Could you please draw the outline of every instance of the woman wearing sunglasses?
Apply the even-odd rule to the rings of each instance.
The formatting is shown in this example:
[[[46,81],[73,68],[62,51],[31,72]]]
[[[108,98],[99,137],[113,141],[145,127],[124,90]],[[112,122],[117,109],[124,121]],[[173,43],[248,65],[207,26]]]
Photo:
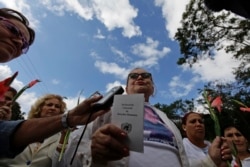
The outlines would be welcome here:
[[[29,47],[34,41],[35,37],[35,33],[33,29],[29,27],[29,23],[27,19],[20,13],[14,10],[5,8],[2,8],[0,11],[0,47],[0,62],[7,62],[13,59],[18,57],[22,54],[27,52],[29,48]]]
[[[140,93],[144,94],[145,103],[144,106],[144,153],[139,153],[129,150],[128,146],[123,142],[127,137],[126,132],[114,125],[110,123],[110,116],[111,112],[109,112],[104,115],[99,117],[94,121],[92,126],[88,126],[92,130],[88,130],[85,136],[85,143],[88,143],[87,139],[91,139],[90,147],[89,147],[83,147],[82,155],[80,151],[73,161],[78,162],[82,161],[86,165],[116,167],[128,166],[133,167],[177,167],[196,167],[205,166],[210,167],[222,165],[226,162],[222,161],[231,158],[231,152],[226,142],[222,143],[220,138],[216,138],[211,147],[213,151],[210,151],[210,155],[205,158],[198,164],[189,164],[182,142],[182,138],[178,129],[172,121],[161,111],[150,104],[149,101],[154,92],[154,84],[152,74],[142,68],[134,68],[128,75],[126,89],[127,94],[135,94]],[[68,147],[65,153],[64,159],[63,161],[67,164],[61,164],[57,166],[70,166],[69,162],[71,161],[72,157],[71,153],[75,151],[69,147]],[[71,141],[72,142],[79,139],[78,138]],[[89,152],[86,151],[89,148]],[[87,155],[93,155],[90,157]]]

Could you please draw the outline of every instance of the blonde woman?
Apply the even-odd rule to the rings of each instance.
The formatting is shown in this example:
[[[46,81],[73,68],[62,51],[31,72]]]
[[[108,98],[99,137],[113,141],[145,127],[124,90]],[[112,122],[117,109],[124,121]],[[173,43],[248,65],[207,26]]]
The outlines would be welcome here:
[[[25,148],[23,152],[18,155],[13,159],[8,159],[0,160],[0,166],[17,167],[25,166],[36,167],[40,166],[47,167],[51,166],[52,160],[51,162],[51,158],[57,147],[60,147],[59,140],[62,141],[64,137],[65,133],[59,134],[61,133],[58,133],[46,139],[39,142],[33,143],[29,145]],[[28,115],[28,119],[41,118],[51,117],[54,116],[59,115],[64,113],[66,109],[66,104],[63,100],[63,99],[64,98],[59,95],[53,94],[48,94],[38,99],[31,108],[31,109]],[[42,129],[47,127],[38,127]]]

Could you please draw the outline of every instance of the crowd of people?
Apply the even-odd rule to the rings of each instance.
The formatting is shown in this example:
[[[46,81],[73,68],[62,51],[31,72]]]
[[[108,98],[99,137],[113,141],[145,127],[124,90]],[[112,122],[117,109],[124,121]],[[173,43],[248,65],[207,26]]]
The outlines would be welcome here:
[[[24,120],[10,121],[12,100],[16,92],[9,89],[0,104],[0,141],[1,145],[0,154],[0,166],[32,166],[36,167],[44,166],[62,167],[105,166],[109,167],[126,166],[135,167],[154,166],[161,167],[165,166],[184,167],[222,167],[227,166],[229,162],[233,164],[241,164],[245,167],[249,165],[250,161],[250,154],[248,148],[248,140],[243,134],[238,127],[234,126],[224,127],[224,137],[218,136],[211,142],[205,140],[205,128],[202,115],[194,112],[190,112],[183,117],[182,123],[182,127],[186,134],[186,138],[183,138],[177,126],[169,119],[165,113],[150,104],[150,98],[154,93],[155,87],[152,74],[143,68],[133,68],[127,76],[126,89],[126,94],[130,95],[137,94],[144,94],[144,106],[143,153],[130,151],[129,147],[126,142],[128,136],[127,132],[111,123],[112,108],[93,112],[93,104],[103,97],[100,95],[91,97],[83,101],[74,108],[66,112],[66,105],[61,96],[53,94],[48,94],[38,99],[31,108],[28,119]],[[34,41],[35,37],[35,33],[33,29],[29,27],[29,22],[20,12],[6,8],[0,8],[0,62],[8,62],[24,53],[28,51],[29,47]],[[71,134],[67,143],[61,159],[59,159],[66,133],[69,128],[75,129]],[[239,156],[233,157],[231,147],[232,143],[236,146]],[[78,150],[76,148],[83,131],[85,131],[84,136],[80,143]],[[79,125],[83,125],[79,128],[75,128]],[[91,116],[89,121],[90,112]]]
[[[24,150],[14,158],[4,158],[0,159],[0,166],[4,167],[13,166],[27,166],[25,165],[34,166],[51,166],[52,164],[52,160],[51,160],[54,153],[54,150],[57,148],[58,144],[58,139],[64,140],[64,136],[59,133],[57,133],[43,140],[32,143],[27,146]],[[53,94],[47,94],[37,100],[31,108],[28,115],[28,119],[41,118],[45,118],[62,114],[66,111],[66,104],[63,100],[63,97]],[[45,127],[40,127],[41,129]]]
[[[144,94],[145,103],[144,110],[144,152],[142,153],[131,151],[125,141],[127,137],[127,133],[122,128],[118,127],[111,123],[111,118],[112,110],[99,117],[91,124],[87,126],[87,129],[81,142],[83,143],[81,148],[75,156],[74,160],[78,166],[130,166],[134,167],[147,166],[166,166],[185,167],[189,166],[193,167],[208,166],[226,166],[227,160],[231,160],[231,150],[226,140],[220,137],[216,137],[209,146],[205,156],[195,157],[199,160],[193,161],[189,160],[189,157],[186,152],[179,129],[175,125],[167,116],[167,115],[150,104],[150,98],[154,92],[154,84],[152,74],[142,68],[134,68],[128,75],[127,79],[126,92],[128,95],[135,94]],[[76,148],[76,144],[83,129],[74,130],[74,134],[70,140],[62,160],[58,162],[58,153],[55,154],[53,161],[58,163],[53,163],[54,167],[67,167],[72,166],[71,161]],[[187,119],[186,128],[191,130],[192,128],[189,122],[203,122],[199,114],[190,114]],[[200,137],[202,139],[202,131]]]

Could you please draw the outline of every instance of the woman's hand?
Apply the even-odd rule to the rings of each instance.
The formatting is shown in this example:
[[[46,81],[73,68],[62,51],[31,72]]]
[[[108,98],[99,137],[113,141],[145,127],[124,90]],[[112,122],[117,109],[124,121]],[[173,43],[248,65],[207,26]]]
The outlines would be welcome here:
[[[228,162],[231,163],[232,157],[231,149],[230,148],[228,144],[228,143],[224,137],[219,137],[217,136],[213,141],[209,149],[209,154],[211,158],[218,167],[226,167]]]
[[[106,124],[98,129],[93,135],[92,138],[91,149],[93,162],[96,163],[101,163],[105,164],[109,161],[118,160],[129,155],[129,150],[127,146],[125,145],[123,141],[127,138],[127,134],[121,129],[112,124]]]
[[[6,106],[1,106],[0,109],[0,120],[11,120],[12,113],[11,108],[11,107],[4,105]]]

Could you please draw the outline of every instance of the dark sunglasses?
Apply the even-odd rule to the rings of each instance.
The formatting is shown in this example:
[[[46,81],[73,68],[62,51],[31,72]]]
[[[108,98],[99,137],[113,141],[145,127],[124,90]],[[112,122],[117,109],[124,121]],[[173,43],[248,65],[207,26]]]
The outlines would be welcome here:
[[[5,27],[6,28],[14,35],[22,40],[22,42],[23,46],[21,47],[22,51],[22,53],[27,53],[29,48],[29,44],[27,40],[24,36],[22,32],[21,32],[19,28],[17,28],[15,24],[12,23],[12,22],[5,18],[0,16],[0,22],[2,22]]]
[[[136,79],[140,76],[144,79],[150,78],[151,77],[151,73],[131,73],[127,76],[129,76],[129,78],[134,79]]]

